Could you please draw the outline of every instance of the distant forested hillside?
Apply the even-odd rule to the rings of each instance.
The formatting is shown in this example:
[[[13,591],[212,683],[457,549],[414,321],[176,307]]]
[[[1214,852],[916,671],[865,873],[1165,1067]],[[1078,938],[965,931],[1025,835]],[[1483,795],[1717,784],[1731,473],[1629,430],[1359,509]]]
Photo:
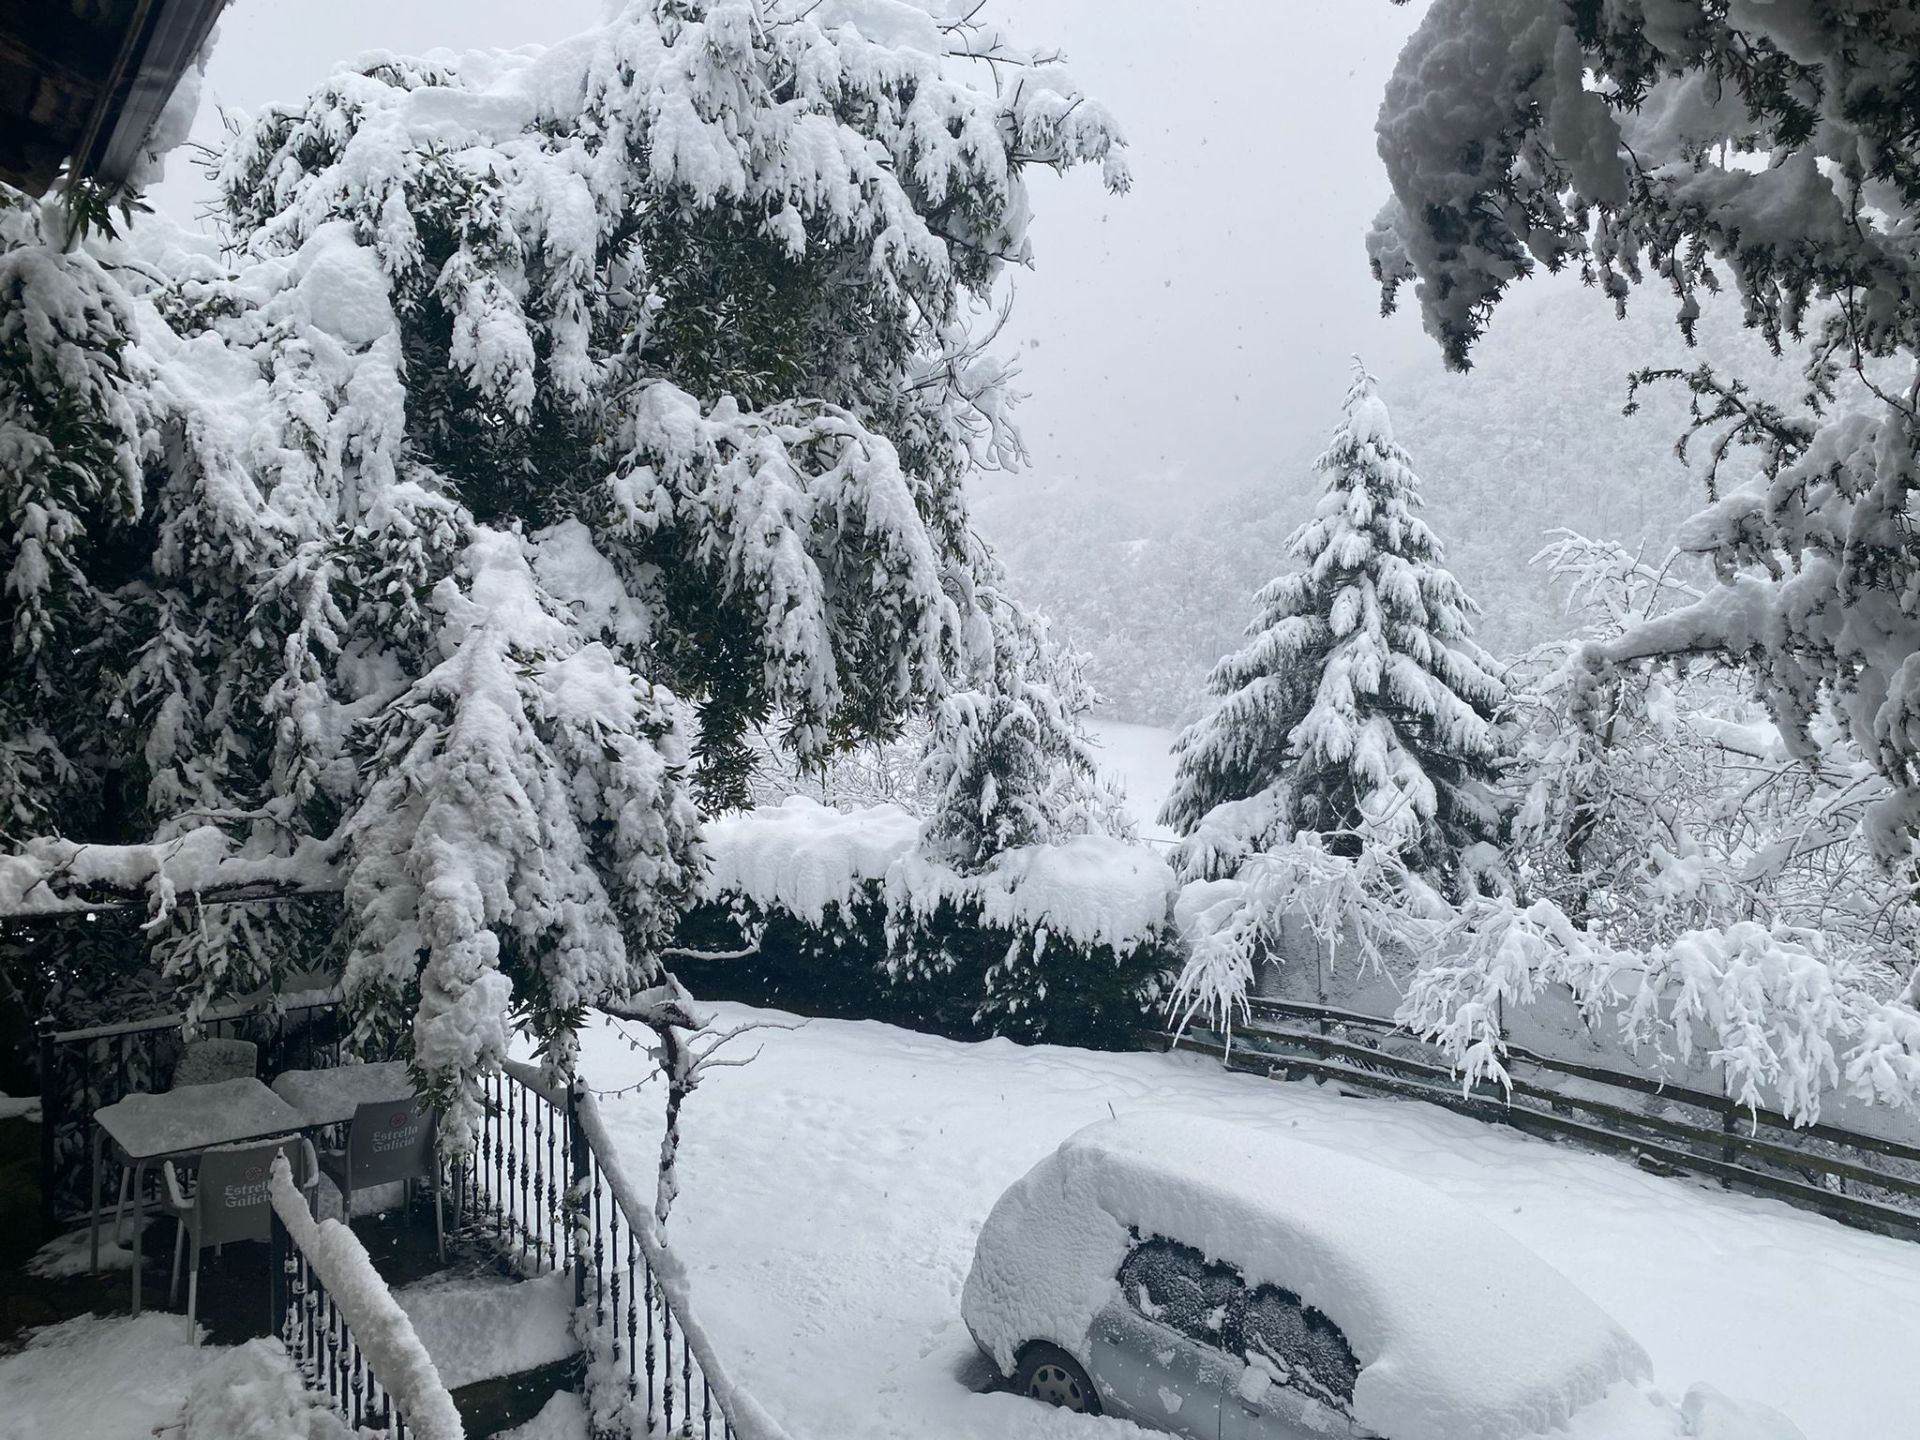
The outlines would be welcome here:
[[[1682,465],[1672,450],[1687,421],[1689,400],[1680,385],[1665,385],[1644,395],[1638,414],[1622,415],[1630,372],[1649,364],[1691,368],[1710,358],[1783,402],[1796,397],[1796,363],[1774,359],[1729,304],[1709,306],[1700,323],[1698,348],[1689,352],[1673,325],[1670,305],[1644,296],[1625,321],[1613,322],[1599,294],[1564,280],[1532,287],[1505,305],[1468,376],[1444,373],[1436,350],[1429,362],[1383,376],[1381,391],[1426,488],[1427,518],[1444,541],[1450,568],[1483,607],[1480,638],[1496,654],[1515,654],[1565,630],[1561,602],[1529,560],[1558,526],[1662,552],[1705,496],[1700,470]],[[975,523],[997,547],[1020,594],[1053,617],[1055,629],[1092,657],[1091,675],[1115,718],[1154,724],[1180,724],[1203,708],[1206,671],[1240,637],[1256,589],[1286,567],[1285,540],[1308,513],[1319,488],[1311,449],[1273,458],[1264,476],[1197,504],[1175,486],[1111,485],[1096,477],[1022,477],[999,482],[974,502]]]

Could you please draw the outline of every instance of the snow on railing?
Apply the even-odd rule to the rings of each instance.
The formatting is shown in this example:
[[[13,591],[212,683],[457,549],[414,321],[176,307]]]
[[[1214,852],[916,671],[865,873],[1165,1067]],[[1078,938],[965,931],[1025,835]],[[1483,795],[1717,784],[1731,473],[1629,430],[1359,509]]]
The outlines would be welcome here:
[[[539,1067],[509,1060],[487,1080],[487,1108],[475,1152],[457,1176],[466,1212],[492,1231],[493,1244],[524,1269],[573,1269],[577,1328],[588,1362],[586,1390],[593,1434],[700,1436],[704,1440],[787,1440],[779,1424],[729,1377],[704,1329],[693,1319],[686,1271],[654,1229],[651,1209],[626,1178],[590,1093],[582,1083],[570,1089],[553,1085]]]
[[[706,1331],[693,1316],[687,1275],[678,1255],[664,1245],[654,1227],[652,1210],[631,1184],[616,1159],[618,1153],[602,1121],[595,1098],[583,1082],[576,1081],[569,1094],[571,1110],[584,1144],[576,1154],[576,1194],[590,1198],[597,1285],[601,1251],[598,1233],[602,1184],[610,1200],[610,1217],[625,1216],[628,1239],[628,1295],[632,1295],[636,1239],[650,1290],[660,1297],[667,1376],[666,1431],[673,1431],[672,1384],[674,1327],[679,1329],[683,1408],[682,1435],[692,1435],[693,1381],[698,1377],[703,1399],[702,1440],[713,1435],[710,1404],[718,1404],[727,1440],[787,1440],[785,1429],[727,1374]],[[618,1219],[614,1219],[612,1257],[616,1277],[619,1269]],[[611,1294],[611,1310],[618,1330],[619,1291],[616,1283]],[[621,1356],[616,1343],[610,1358],[617,1371]],[[628,1356],[630,1368],[633,1337],[629,1310]],[[649,1315],[648,1356],[651,1362],[652,1336]]]
[[[285,1156],[276,1156],[268,1182],[273,1214],[272,1311],[280,1337],[309,1387],[323,1394],[357,1431],[364,1425],[389,1429],[397,1440],[464,1440],[462,1422],[453,1401],[406,1314],[391,1293],[349,1227],[333,1219],[317,1223],[294,1182]]]
[[[1230,1051],[1224,1033],[1197,1025],[1154,1041],[1208,1051],[1235,1068],[1285,1079],[1309,1076],[1426,1101],[1473,1117],[1632,1157],[1639,1163],[1704,1176],[1878,1231],[1920,1240],[1920,1145],[1827,1122],[1802,1123],[1784,1114],[1745,1106],[1738,1097],[1695,1090],[1661,1077],[1608,1068],[1509,1044],[1505,1052],[1526,1069],[1497,1086],[1484,1079],[1461,1086],[1459,1071],[1444,1051],[1385,1016],[1301,1000],[1249,996]]]

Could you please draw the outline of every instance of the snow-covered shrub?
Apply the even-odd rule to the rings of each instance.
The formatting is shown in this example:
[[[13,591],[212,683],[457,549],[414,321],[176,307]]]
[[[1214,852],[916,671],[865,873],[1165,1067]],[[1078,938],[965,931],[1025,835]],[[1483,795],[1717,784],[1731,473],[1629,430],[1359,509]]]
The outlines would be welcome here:
[[[747,781],[747,808],[773,808],[797,794],[829,807],[852,811],[891,804],[922,818],[932,805],[934,792],[925,775],[924,756],[932,726],[925,717],[912,717],[904,723],[896,737],[868,741],[839,751],[814,764],[800,765],[765,726],[759,727],[748,738],[757,760]]]
[[[1701,1053],[1717,1067],[1726,1095],[1745,1106],[1770,1108],[1803,1125],[1818,1120],[1825,1096],[1840,1090],[1870,1102],[1910,1108],[1920,1105],[1920,1033],[1907,1006],[1875,993],[1857,970],[1832,953],[1818,931],[1746,921],[1683,932],[1664,944],[1640,949],[1619,949],[1572,921],[1548,899],[1522,905],[1507,897],[1474,897],[1433,938],[1435,959],[1418,971],[1395,1018],[1407,1028],[1442,1045],[1467,1081],[1506,1078],[1503,1011],[1539,1002],[1551,987],[1565,987],[1590,1024],[1613,1026],[1633,1047],[1687,1061]]]
[[[1166,864],[1146,846],[1101,835],[1009,849],[978,873],[964,873],[923,850],[916,818],[889,806],[843,814],[797,797],[776,808],[725,817],[707,827],[713,866],[703,904],[688,919],[674,963],[711,993],[737,994],[824,1013],[879,1018],[959,1036],[1002,1034],[1024,1039],[1103,1045],[1123,1044],[1142,1023],[1172,960],[1167,917],[1174,883]]]
[[[982,871],[1009,849],[1054,844],[1086,834],[1130,835],[1133,828],[1118,796],[1096,771],[1083,718],[1097,699],[1085,681],[1083,658],[1052,644],[1044,618],[1031,614],[1006,594],[999,565],[982,549],[974,561],[967,681],[942,698],[934,709],[924,766],[932,797],[922,838],[923,848],[964,872]]]
[[[1290,539],[1287,551],[1303,568],[1275,579],[1259,592],[1247,646],[1221,661],[1208,681],[1220,706],[1182,734],[1174,748],[1179,767],[1162,818],[1188,837],[1204,831],[1207,844],[1189,848],[1189,873],[1209,877],[1229,875],[1242,857],[1287,844],[1302,832],[1320,833],[1338,848],[1386,847],[1434,882],[1453,888],[1465,852],[1494,838],[1498,824],[1490,793],[1497,740],[1490,721],[1503,686],[1470,633],[1474,604],[1444,567],[1440,543],[1418,516],[1421,487],[1370,376],[1357,367],[1334,438],[1314,466],[1327,480],[1313,518]]]
[[[1363,972],[1380,969],[1387,949],[1421,950],[1432,940],[1438,919],[1450,913],[1444,900],[1415,877],[1389,849],[1366,845],[1353,854],[1339,853],[1314,832],[1302,832],[1292,842],[1243,857],[1229,877],[1190,880],[1181,888],[1175,909],[1175,931],[1184,951],[1184,962],[1165,1003],[1180,1028],[1196,1019],[1226,1034],[1237,1016],[1245,1016],[1263,963],[1292,963],[1284,944],[1286,926],[1299,923],[1329,964]]]
[[[1734,919],[1616,945],[1597,926],[1577,924],[1554,901],[1487,892],[1451,903],[1377,846],[1347,857],[1304,835],[1293,844],[1245,857],[1232,877],[1189,881],[1179,893],[1174,920],[1185,958],[1165,1005],[1178,1025],[1196,1021],[1226,1033],[1246,1012],[1266,964],[1302,962],[1284,943],[1288,926],[1301,926],[1330,969],[1365,975],[1391,954],[1405,991],[1390,1019],[1441,1048],[1468,1086],[1483,1079],[1505,1084],[1509,1017],[1525,1007],[1571,1004],[1587,1027],[1615,1036],[1650,1073],[1710,1064],[1726,1094],[1742,1105],[1776,1111],[1803,1125],[1818,1120],[1825,1099],[1837,1092],[1898,1108],[1920,1106],[1920,1026],[1879,977],[1831,948],[1817,929]]]
[[[1910,843],[1906,862],[1891,869],[1877,863],[1864,818],[1887,786],[1829,716],[1808,727],[1812,747],[1796,754],[1728,668],[1701,659],[1598,677],[1581,662],[1586,646],[1606,644],[1632,626],[1698,600],[1697,569],[1676,553],[1654,562],[1614,544],[1563,532],[1538,558],[1567,592],[1584,623],[1566,642],[1540,647],[1520,665],[1501,719],[1509,732],[1506,788],[1512,809],[1512,873],[1523,898],[1547,898],[1614,947],[1655,948],[1686,931],[1752,920],[1820,931],[1827,949],[1892,993],[1911,960],[1912,936],[1920,922],[1914,890],[1920,851]]]

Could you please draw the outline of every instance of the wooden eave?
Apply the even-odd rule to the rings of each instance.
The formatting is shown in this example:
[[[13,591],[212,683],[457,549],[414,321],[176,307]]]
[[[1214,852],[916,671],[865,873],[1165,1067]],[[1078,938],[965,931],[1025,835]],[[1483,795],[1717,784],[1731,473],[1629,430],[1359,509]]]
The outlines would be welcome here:
[[[88,177],[113,189],[123,185],[139,160],[145,140],[183,74],[202,48],[227,0],[0,0],[0,180],[37,196],[64,174]]]

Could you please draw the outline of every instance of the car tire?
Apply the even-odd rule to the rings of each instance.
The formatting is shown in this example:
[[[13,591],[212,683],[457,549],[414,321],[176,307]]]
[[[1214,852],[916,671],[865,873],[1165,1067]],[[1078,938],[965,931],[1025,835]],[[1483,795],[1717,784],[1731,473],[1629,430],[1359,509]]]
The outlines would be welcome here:
[[[1021,1350],[1012,1380],[1012,1387],[1016,1393],[1069,1410],[1096,1415],[1102,1412],[1099,1397],[1086,1371],[1072,1355],[1056,1346],[1043,1342],[1032,1342]]]

